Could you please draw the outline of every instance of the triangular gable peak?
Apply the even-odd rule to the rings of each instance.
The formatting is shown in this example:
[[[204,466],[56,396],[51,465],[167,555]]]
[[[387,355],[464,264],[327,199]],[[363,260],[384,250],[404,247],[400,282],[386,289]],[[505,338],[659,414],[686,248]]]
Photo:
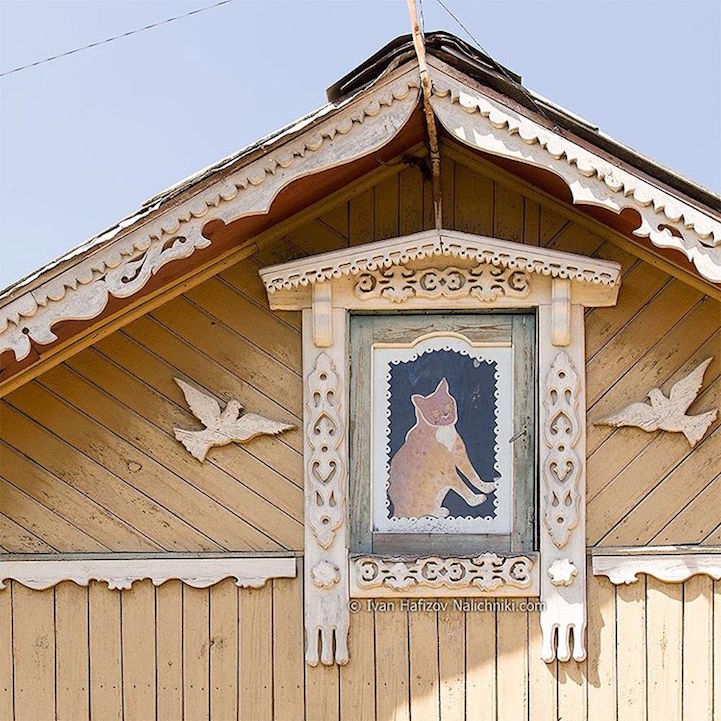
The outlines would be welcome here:
[[[378,77],[356,94],[333,103],[292,126],[148,204],[137,215],[10,289],[0,303],[0,353],[4,354],[3,392],[53,365],[100,333],[106,334],[130,321],[151,294],[170,298],[207,277],[215,261],[230,253],[253,252],[253,218],[274,222],[275,200],[292,182],[297,190],[306,177],[368,160],[392,147],[397,155],[419,140],[412,120],[419,105],[418,65],[414,60]],[[434,57],[428,56],[433,83],[431,105],[441,125],[455,140],[521,168],[531,166],[551,172],[569,187],[575,205],[609,210],[618,215],[631,208],[641,218],[632,235],[655,254],[665,253],[666,267],[679,266],[704,280],[713,294],[721,281],[721,222],[709,206],[692,201],[626,163],[563,130],[546,128],[533,113]],[[245,218],[249,229],[224,233],[209,232],[211,222],[227,226]],[[626,219],[614,231],[627,233]],[[314,202],[309,191],[302,202]]]

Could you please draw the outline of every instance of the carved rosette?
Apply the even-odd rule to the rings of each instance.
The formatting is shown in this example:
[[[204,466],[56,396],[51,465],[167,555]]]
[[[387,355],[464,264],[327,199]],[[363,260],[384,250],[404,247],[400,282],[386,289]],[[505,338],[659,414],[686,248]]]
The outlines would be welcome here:
[[[544,401],[546,417],[543,431],[545,443],[550,450],[546,453],[543,465],[543,477],[545,508],[544,523],[555,545],[561,549],[567,542],[570,534],[579,522],[579,480],[581,472],[581,462],[574,448],[581,432],[581,422],[577,409],[578,377],[566,352],[562,351],[555,357],[546,379],[546,391]]]
[[[411,561],[364,556],[353,559],[356,568],[358,588],[364,590],[376,589],[386,587],[399,592],[418,589],[473,589],[491,592],[502,586],[509,586],[521,589],[530,588],[532,581],[533,559],[523,556],[501,557],[493,553],[485,553],[473,558],[451,558],[429,557]]]
[[[441,297],[451,299],[471,297],[484,302],[494,301],[498,296],[525,297],[530,291],[527,272],[498,267],[487,264],[481,264],[472,268],[448,267],[443,269],[431,268],[419,270],[396,266],[386,269],[363,273],[357,280],[354,291],[357,297],[364,300],[369,299],[384,298],[394,303],[401,303],[412,298],[436,299]]]

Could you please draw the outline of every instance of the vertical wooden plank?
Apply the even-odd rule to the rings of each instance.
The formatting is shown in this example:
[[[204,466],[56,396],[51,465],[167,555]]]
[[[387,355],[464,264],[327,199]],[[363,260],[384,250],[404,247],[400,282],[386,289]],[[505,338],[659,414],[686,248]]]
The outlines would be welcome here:
[[[455,172],[456,164],[454,160],[446,155],[442,155],[441,160],[440,181],[441,187],[442,209],[442,223],[444,228],[456,228],[455,221],[455,206],[454,202],[455,190]],[[432,199],[431,197],[431,208],[432,206]]]
[[[527,198],[524,198],[524,212],[523,243],[538,246],[540,242],[540,207],[538,203]]]
[[[354,246],[374,241],[374,203],[375,199],[373,187],[349,201],[349,245]]]
[[[183,704],[184,718],[188,721],[201,721],[209,718],[209,589],[198,589],[184,585],[182,590],[183,604]]]
[[[494,225],[493,220],[493,181],[488,178],[477,173],[461,163],[456,163],[454,206],[455,214],[455,225],[451,227],[464,232],[475,233],[489,236],[493,234]]]
[[[392,610],[375,612],[375,667],[376,688],[375,701],[377,721],[410,721],[409,693],[408,613],[400,608],[397,599]]]
[[[587,719],[586,668],[586,661],[578,662],[571,658],[568,662],[558,663],[558,719]]]
[[[411,234],[423,230],[423,175],[420,169],[416,167],[410,167],[401,172],[399,179],[399,235]]]
[[[268,584],[260,589],[240,589],[239,594],[239,626],[240,670],[240,715],[242,719],[251,718],[255,721],[272,721],[273,711],[272,628],[272,584]]]
[[[156,645],[157,667],[157,719],[181,719],[183,712],[183,643],[182,635],[183,621],[182,585],[179,580],[170,580],[155,589],[156,601]]]
[[[442,721],[465,721],[466,715],[465,682],[465,613],[453,608],[453,599],[445,599],[449,606],[438,613],[438,645],[440,689],[440,714]]]
[[[587,584],[588,590],[587,605],[588,709],[588,721],[605,721],[616,716],[616,594],[614,585],[604,578],[593,576],[590,566],[587,572]]]
[[[154,588],[150,580],[136,581],[131,589],[122,592],[122,631],[123,685],[123,698],[124,716],[128,719],[151,719],[155,717],[156,711],[155,693],[156,681],[155,632],[155,597]]]
[[[374,239],[378,240],[396,237],[398,233],[399,215],[399,178],[397,174],[382,181],[374,187],[375,197],[374,207],[375,213],[375,230]]]
[[[426,721],[433,721],[440,718],[439,711],[439,682],[437,616],[435,612],[420,611],[409,613],[409,653],[411,718]]]
[[[492,605],[489,610],[473,612],[466,615],[466,702],[469,720],[495,719],[497,703],[496,688],[496,613]],[[494,599],[488,599],[490,603]]]
[[[88,589],[70,581],[66,581],[55,586],[56,685],[57,721],[78,721],[89,718],[90,710],[88,624]]]
[[[362,721],[375,721],[376,691],[375,680],[376,676],[375,661],[374,616],[373,611],[365,600],[355,600],[350,608],[359,609],[350,617],[349,644],[350,663],[340,668],[340,718]]]
[[[319,663],[316,667],[306,666],[305,687],[306,700],[305,717],[307,721],[315,719],[326,721],[339,721],[340,717],[339,698],[339,669],[337,665],[325,666]]]
[[[304,654],[303,621],[302,568],[299,568],[298,577],[293,579],[274,579],[273,584],[273,689],[275,721],[297,721],[304,716],[304,671],[305,667]]]
[[[616,608],[617,620],[617,673],[618,695],[618,721],[643,721],[647,718],[646,709],[646,632],[645,606],[645,575],[637,583],[618,586],[616,590],[617,598]]]
[[[698,575],[690,578],[684,585],[683,644],[683,701],[684,717],[688,719],[711,719],[713,703],[713,678],[712,674],[713,656],[713,609],[712,594],[713,580],[706,575]]]
[[[505,720],[512,721],[525,718],[528,714],[527,681],[528,657],[528,626],[525,614],[515,610],[498,610],[497,615],[497,682],[498,704],[497,717],[499,721]],[[511,603],[516,604],[527,599],[513,599]]]
[[[5,589],[0,590],[0,719],[14,719],[14,714],[13,653],[12,612],[12,596],[11,583],[7,582]]]
[[[557,695],[557,662],[551,663],[544,662],[542,658],[542,637],[539,607],[528,613],[528,629],[529,645],[528,696],[529,720],[534,721],[556,721],[558,700]],[[539,599],[534,600],[540,603]]]
[[[496,182],[495,187],[494,214],[494,236],[506,240],[517,242],[521,242],[523,238],[523,198],[518,192]]]
[[[646,621],[648,650],[647,659],[648,667],[647,695],[648,719],[662,718],[671,721],[682,719],[682,670],[683,588],[681,584],[667,584],[649,576],[647,582]]]
[[[714,621],[713,636],[713,655],[714,667],[713,671],[714,685],[714,717],[715,721],[719,721],[721,717],[721,676],[721,581],[714,581],[713,608],[713,617]]]
[[[228,721],[236,719],[238,714],[238,592],[234,579],[226,579],[210,588],[210,716],[213,721]]]
[[[54,631],[54,592],[52,588],[46,591],[33,591],[13,581],[13,654],[15,662],[15,720],[20,721],[49,721],[55,718],[55,654]]]
[[[91,718],[112,721],[120,720],[123,716],[122,699],[121,609],[121,593],[116,590],[109,590],[107,585],[91,580],[88,591],[89,599],[89,630]]]

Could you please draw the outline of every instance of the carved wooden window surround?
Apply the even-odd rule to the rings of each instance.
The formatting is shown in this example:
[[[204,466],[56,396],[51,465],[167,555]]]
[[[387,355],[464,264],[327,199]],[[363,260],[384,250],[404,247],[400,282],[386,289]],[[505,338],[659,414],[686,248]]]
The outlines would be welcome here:
[[[350,596],[385,595],[406,596],[541,595],[542,657],[547,661],[585,658],[585,388],[584,307],[615,305],[620,284],[620,268],[617,263],[448,230],[435,230],[309,257],[260,271],[273,310],[301,310],[303,314],[305,517],[305,619],[307,663],[347,663]],[[540,489],[536,513],[539,536],[536,552],[439,556],[389,557],[367,554],[349,557],[351,543],[349,523],[350,424],[349,372],[350,352],[349,315],[353,312],[487,311],[508,308],[535,313],[537,353],[536,378],[538,401],[535,438]]]

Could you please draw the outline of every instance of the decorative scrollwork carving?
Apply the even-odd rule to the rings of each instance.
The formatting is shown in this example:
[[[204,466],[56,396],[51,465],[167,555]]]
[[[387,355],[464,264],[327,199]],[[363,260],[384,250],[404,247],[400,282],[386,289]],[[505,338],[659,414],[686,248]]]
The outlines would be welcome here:
[[[451,558],[429,557],[411,561],[364,556],[353,559],[357,572],[358,587],[364,590],[385,587],[401,592],[413,589],[437,589],[443,587],[453,589],[477,589],[483,591],[493,591],[502,586],[510,586],[522,589],[530,587],[532,582],[533,559],[525,556],[502,557],[492,553],[485,553],[473,558]]]
[[[523,271],[483,264],[471,268],[449,267],[442,269],[432,268],[417,270],[397,266],[387,269],[378,270],[362,274],[355,285],[355,295],[362,299],[385,298],[395,303],[401,303],[414,297],[434,299],[441,297],[452,299],[472,297],[482,301],[493,301],[499,296],[524,297],[529,294],[528,274]]]
[[[545,396],[546,420],[544,426],[544,438],[549,450],[546,454],[543,465],[543,474],[545,509],[544,522],[555,545],[561,549],[567,542],[570,534],[579,521],[579,480],[581,473],[581,462],[574,449],[581,431],[581,421],[577,410],[578,376],[566,351],[561,351],[555,358],[546,377]]]
[[[552,563],[548,569],[548,574],[554,586],[570,586],[573,582],[578,573],[578,570],[570,559],[565,558],[563,559],[557,559]]]
[[[307,428],[308,440],[312,450],[308,460],[307,479],[311,486],[310,491],[312,499],[308,521],[321,548],[328,549],[334,541],[336,529],[343,523],[345,515],[344,495],[341,490],[341,482],[345,474],[344,462],[338,450],[344,438],[338,377],[333,362],[325,352],[317,357],[315,368],[307,379],[309,395],[308,406],[309,420]]]

